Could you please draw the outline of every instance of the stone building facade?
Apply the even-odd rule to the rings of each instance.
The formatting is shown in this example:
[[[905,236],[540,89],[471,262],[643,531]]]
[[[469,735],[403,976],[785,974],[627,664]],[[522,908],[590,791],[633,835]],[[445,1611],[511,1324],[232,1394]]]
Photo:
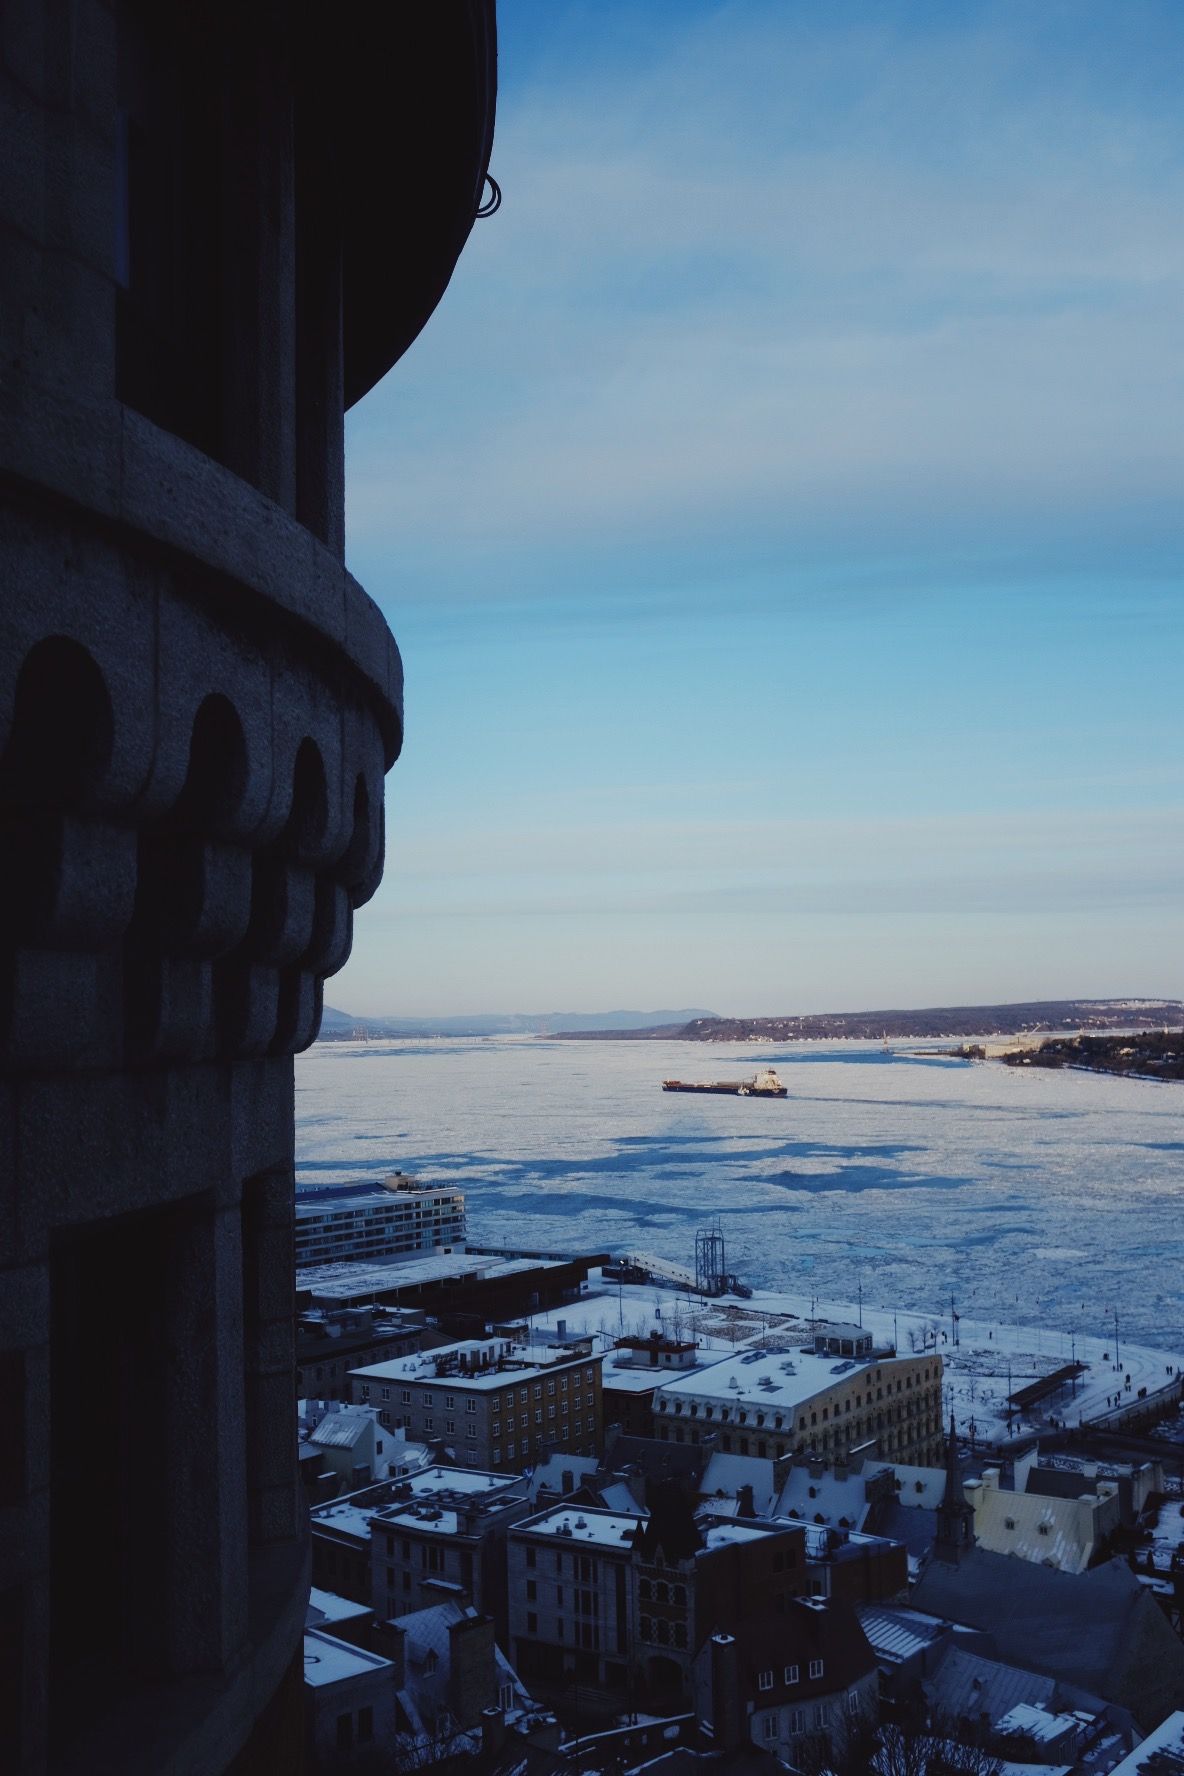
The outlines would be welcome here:
[[[383,776],[401,749],[401,662],[382,615],[343,567],[343,414],[402,354],[438,302],[480,204],[491,143],[495,73],[492,0],[406,10],[361,0],[341,13],[275,1],[11,0],[0,11],[0,799],[4,860],[0,930],[0,1628],[0,1766],[19,1772],[217,1773],[286,1768],[300,1733],[299,1653],[309,1547],[293,1457],[293,1055],[317,1034],[322,980],[347,958],[354,915],[378,884],[383,862]]]
[[[720,1451],[768,1459],[815,1454],[828,1463],[874,1454],[885,1460],[926,1464],[942,1461],[942,1358],[936,1353],[902,1356],[885,1351],[839,1361],[811,1350],[746,1351],[685,1377],[664,1382],[652,1399],[653,1435],[660,1440],[694,1445],[709,1441]]]

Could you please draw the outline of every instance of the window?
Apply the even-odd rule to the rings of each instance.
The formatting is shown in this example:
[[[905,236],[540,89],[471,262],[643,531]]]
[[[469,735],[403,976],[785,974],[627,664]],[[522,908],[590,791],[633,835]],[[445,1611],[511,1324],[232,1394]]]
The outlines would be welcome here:
[[[401,1402],[406,1405],[412,1403],[412,1391],[404,1388],[401,1392]]]
[[[477,1427],[471,1424],[466,1427],[466,1437],[469,1439],[475,1439],[477,1434]]]
[[[534,1397],[537,1401],[542,1398],[542,1384],[539,1383],[534,1386]]]
[[[788,1725],[790,1734],[799,1734],[803,1732],[805,1724],[804,1709],[790,1709],[788,1716]]]
[[[506,1682],[499,1685],[498,1698],[498,1706],[503,1712],[509,1710],[514,1704],[514,1691],[512,1683]]]
[[[357,1725],[357,1738],[359,1745],[371,1742],[373,1738],[373,1710],[371,1706],[366,1706],[359,1709]]]
[[[775,1712],[771,1712],[765,1715],[763,1725],[763,1735],[766,1740],[775,1740],[778,1735],[778,1720]]]
[[[430,1391],[424,1391],[422,1398],[422,1402],[425,1407],[431,1407],[434,1403],[434,1394]]]
[[[352,1714],[347,1713],[338,1716],[336,1724],[336,1746],[338,1751],[342,1752],[351,1750],[353,1746],[353,1719]]]
[[[382,1400],[389,1400],[391,1397],[391,1390],[389,1386],[382,1386],[380,1391]]]
[[[511,1442],[507,1444],[506,1451],[507,1460],[514,1460],[516,1452],[516,1448],[515,1443]]]
[[[814,1711],[814,1724],[816,1729],[827,1730],[830,1725],[830,1707],[826,1704],[818,1704]]]
[[[760,1671],[758,1682],[760,1691],[768,1691],[772,1690],[774,1681],[773,1671],[770,1669]]]
[[[849,1717],[854,1718],[858,1716],[860,1712],[860,1698],[856,1692],[853,1690],[848,1693],[847,1700],[847,1711]]]
[[[561,1392],[568,1392],[568,1380],[567,1376],[561,1376],[559,1384]]]
[[[474,1398],[470,1397],[466,1402],[466,1412],[473,1415],[476,1411],[477,1403]]]
[[[535,1568],[537,1564],[537,1552],[535,1548],[528,1546],[526,1550],[526,1566],[531,1569]]]
[[[569,1440],[569,1428],[565,1423],[561,1428],[561,1440],[565,1441]]]
[[[820,1659],[814,1659],[809,1662],[809,1675],[810,1679],[816,1679],[821,1678],[824,1674],[824,1661]]]
[[[543,1413],[541,1408],[537,1408],[534,1415],[536,1425],[541,1425],[543,1421]]]
[[[446,1419],[444,1423],[445,1434],[454,1434],[456,1428],[454,1419]]]
[[[364,1400],[369,1400],[371,1391],[369,1384],[361,1384],[360,1388],[361,1398]],[[352,1730],[352,1717],[340,1717],[346,1718],[351,1720],[351,1732]]]
[[[424,1419],[424,1432],[429,1433],[434,1432],[434,1418],[429,1416]]]
[[[556,1408],[554,1404],[548,1405],[548,1418],[553,1420],[556,1416]]]
[[[797,1684],[800,1680],[800,1669],[799,1664],[794,1664],[786,1665],[784,1669],[784,1683],[787,1685]]]
[[[527,1581],[526,1586],[526,1594],[528,1602],[537,1600],[537,1581],[532,1579]]]
[[[492,1426],[492,1436],[497,1439],[501,1434],[501,1425],[500,1420],[494,1420]]]
[[[594,1369],[588,1368],[584,1372],[585,1380],[590,1386],[593,1382],[594,1376]]]
[[[450,1394],[445,1394],[443,1403],[446,1410],[454,1410],[455,1406],[455,1397]]]
[[[554,1379],[552,1379],[547,1382],[547,1389],[548,1395],[554,1395],[556,1390],[556,1385]]]
[[[536,1612],[528,1612],[526,1620],[527,1622],[527,1632],[531,1634],[537,1633],[538,1627],[538,1620]]]
[[[520,1416],[520,1430],[527,1430],[529,1426],[529,1413],[525,1413]]]

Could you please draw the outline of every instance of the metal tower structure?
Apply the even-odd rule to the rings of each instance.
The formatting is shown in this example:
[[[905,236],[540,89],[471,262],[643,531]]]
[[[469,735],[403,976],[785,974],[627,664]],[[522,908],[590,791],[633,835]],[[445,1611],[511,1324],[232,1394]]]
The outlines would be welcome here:
[[[726,1286],[727,1270],[725,1243],[721,1227],[718,1221],[714,1226],[696,1231],[695,1240],[695,1260],[696,1288],[702,1294],[712,1296],[721,1294]]]

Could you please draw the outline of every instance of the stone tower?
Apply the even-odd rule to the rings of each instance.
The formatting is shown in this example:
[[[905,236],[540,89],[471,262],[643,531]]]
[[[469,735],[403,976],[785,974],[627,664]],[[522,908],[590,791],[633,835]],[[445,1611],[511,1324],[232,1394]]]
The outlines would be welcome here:
[[[383,865],[383,777],[401,749],[401,664],[383,616],[343,567],[343,414],[408,347],[442,295],[481,201],[492,137],[496,65],[492,0],[405,7],[369,0],[325,8],[304,0],[6,0],[0,12],[0,1398],[0,1760],[5,1771],[170,1776],[298,1769],[301,1631],[308,1576],[307,1535],[295,1469],[292,1326],[293,1056],[317,1034],[323,982],[348,956],[354,913],[375,890]]]

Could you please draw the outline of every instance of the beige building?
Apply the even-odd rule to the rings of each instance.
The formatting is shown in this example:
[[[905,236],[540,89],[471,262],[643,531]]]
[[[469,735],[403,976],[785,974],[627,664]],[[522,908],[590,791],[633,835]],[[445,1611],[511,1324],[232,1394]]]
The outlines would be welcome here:
[[[560,1346],[526,1346],[501,1337],[463,1342],[351,1371],[354,1402],[377,1407],[381,1424],[418,1440],[444,1444],[463,1465],[485,1469],[533,1467],[550,1452],[596,1455],[601,1447],[601,1360],[586,1342]]]
[[[711,1437],[720,1451],[771,1459],[813,1452],[826,1462],[844,1461],[855,1453],[920,1464],[941,1463],[943,1453],[941,1413],[942,1359],[936,1353],[902,1356],[883,1351],[837,1359],[831,1351],[795,1349],[787,1351],[746,1350],[690,1375],[666,1381],[655,1391],[652,1404],[653,1434],[661,1440],[697,1444]]]

